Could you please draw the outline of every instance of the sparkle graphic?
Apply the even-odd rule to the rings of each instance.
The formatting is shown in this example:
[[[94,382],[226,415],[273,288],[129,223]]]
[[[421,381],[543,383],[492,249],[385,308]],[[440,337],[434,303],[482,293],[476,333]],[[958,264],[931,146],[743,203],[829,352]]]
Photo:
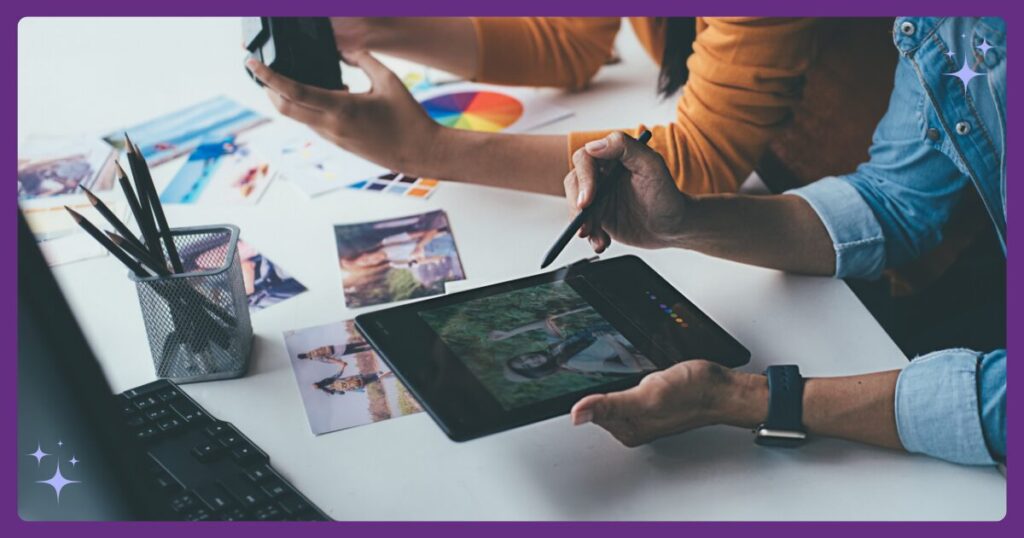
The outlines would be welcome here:
[[[959,78],[963,84],[966,93],[969,84],[972,79],[978,76],[984,76],[984,73],[976,72],[968,65],[966,56],[963,65],[959,71],[952,73],[944,73],[944,75]]]
[[[42,450],[41,446],[37,441],[37,450],[32,453],[26,454],[33,457],[37,460],[37,465],[39,465],[44,457],[51,455],[52,454],[47,453]]]
[[[983,40],[982,44],[975,47],[977,49],[981,51],[982,56],[986,55],[987,51],[994,47],[987,43],[987,40]]]
[[[81,461],[82,460],[78,460],[74,454],[71,459],[70,458],[69,463],[71,463],[73,467],[77,465],[77,463]]]
[[[57,443],[58,448],[63,446],[63,443],[60,439]]]
[[[947,56],[951,58],[955,57],[955,53],[953,50],[949,50],[946,54]]]
[[[62,489],[70,484],[79,483],[81,481],[69,480],[61,474],[59,460],[53,476],[47,480],[37,481],[37,483],[46,484],[50,486],[54,489],[58,504]]]

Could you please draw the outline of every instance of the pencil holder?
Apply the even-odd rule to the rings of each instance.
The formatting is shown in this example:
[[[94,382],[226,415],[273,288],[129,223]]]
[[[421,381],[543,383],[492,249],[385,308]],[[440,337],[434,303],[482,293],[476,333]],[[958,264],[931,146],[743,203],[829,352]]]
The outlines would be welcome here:
[[[184,383],[239,377],[247,371],[252,342],[252,330],[240,259],[237,249],[239,230],[233,225],[171,229],[171,233],[185,272],[167,276],[139,277],[129,274],[135,283],[157,377]]]

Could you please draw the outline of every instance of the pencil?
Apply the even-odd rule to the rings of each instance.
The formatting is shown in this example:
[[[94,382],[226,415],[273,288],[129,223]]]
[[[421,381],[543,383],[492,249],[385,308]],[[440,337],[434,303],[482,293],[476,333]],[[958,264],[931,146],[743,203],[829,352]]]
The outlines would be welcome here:
[[[139,227],[141,233],[143,229],[142,214],[142,210],[135,192],[126,174],[120,164],[115,160],[116,171],[118,177],[118,181],[125,196],[133,217]],[[145,239],[145,235],[143,232],[143,242]]]
[[[114,244],[123,249],[130,255],[134,257],[153,272],[160,276],[169,276],[171,273],[160,261],[154,258],[151,253],[142,246],[135,244],[126,238],[116,233],[106,231],[105,233]]]
[[[141,151],[137,145],[132,144],[132,146],[142,172],[142,178],[145,183],[152,211],[156,219],[157,231],[162,238],[173,268],[175,273],[183,273],[184,269],[176,248],[173,238],[154,184],[146,162],[142,155]]]
[[[123,238],[141,249],[145,249],[143,245],[130,230],[108,207],[104,202],[97,197],[88,189],[83,186],[81,188],[84,192],[92,205],[101,215],[106,221],[112,225]]]
[[[606,180],[599,182],[594,198],[591,204],[581,210],[565,229],[547,253],[541,265],[541,269],[546,268],[556,259],[583,224],[591,215],[594,207],[598,206],[606,194],[612,189],[612,185],[606,185],[610,182],[619,181],[625,170],[619,161],[612,168],[606,176]],[[646,145],[652,136],[650,131],[645,129],[638,138],[639,142]]]
[[[142,171],[134,152],[134,148],[130,139],[125,131],[124,136],[127,149],[126,157],[128,161],[136,187],[140,212],[138,217],[140,229],[143,234],[146,246],[153,255],[162,259],[164,255],[157,236],[155,224],[150,204],[150,198],[147,193]]]
[[[93,224],[69,207],[64,206],[78,225],[81,227],[91,236],[119,260],[139,277],[148,277],[150,276],[137,261],[132,258],[96,228]]]

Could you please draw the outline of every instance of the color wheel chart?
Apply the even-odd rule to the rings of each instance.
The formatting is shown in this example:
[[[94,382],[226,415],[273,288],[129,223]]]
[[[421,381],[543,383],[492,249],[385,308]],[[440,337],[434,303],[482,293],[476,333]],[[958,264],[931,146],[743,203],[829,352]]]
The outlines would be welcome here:
[[[522,116],[524,108],[518,99],[502,93],[487,91],[467,91],[442,95],[425,100],[421,103],[426,111],[435,121],[445,126],[476,131],[495,132],[503,130],[514,123]]]

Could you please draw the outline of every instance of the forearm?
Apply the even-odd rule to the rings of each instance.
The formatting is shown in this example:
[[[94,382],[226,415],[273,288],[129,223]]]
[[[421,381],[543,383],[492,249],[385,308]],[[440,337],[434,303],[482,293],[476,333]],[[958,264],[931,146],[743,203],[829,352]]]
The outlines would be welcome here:
[[[748,264],[805,274],[832,275],[835,270],[835,254],[829,234],[816,213],[806,201],[796,196],[785,195],[769,196],[751,196],[726,194],[687,197],[678,234],[668,241],[669,245],[698,251],[713,256]]]
[[[563,179],[568,170],[568,163],[565,155],[566,137],[561,135],[536,135],[487,133],[442,127],[437,133],[435,143],[429,157],[423,161],[423,170],[414,172],[418,175],[546,194],[563,195]]]
[[[895,370],[855,376],[805,379],[803,400],[803,424],[811,435],[839,438],[873,445],[902,450],[895,419],[895,390],[900,371]],[[722,391],[716,414],[716,422],[751,429],[765,421],[768,407],[768,389],[766,376],[732,371],[726,389]]]
[[[469,18],[441,17],[398,17],[400,18],[374,19],[369,23],[372,27],[366,37],[366,47],[371,50],[447,71],[463,78],[474,78],[477,68],[478,46],[475,26]]]

